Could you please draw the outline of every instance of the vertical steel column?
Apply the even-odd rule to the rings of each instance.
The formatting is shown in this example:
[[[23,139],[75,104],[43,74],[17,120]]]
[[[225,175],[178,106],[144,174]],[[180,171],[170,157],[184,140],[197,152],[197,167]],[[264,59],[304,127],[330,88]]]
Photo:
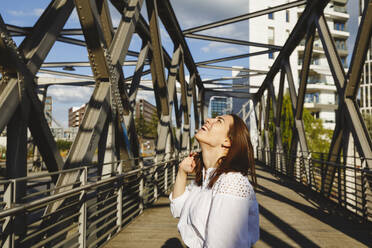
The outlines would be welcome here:
[[[181,108],[183,115],[183,127],[181,139],[181,152],[185,152],[189,149],[190,145],[190,109],[191,99],[189,96],[189,87],[185,79],[184,66],[184,54],[182,53],[179,70],[179,75],[181,87]]]
[[[362,68],[371,36],[372,22],[372,4],[370,1],[364,10],[362,19],[359,28],[350,68],[346,77],[324,16],[322,14],[317,23],[319,33],[331,70],[340,98],[338,113],[338,121],[344,125],[336,125],[336,129],[332,140],[332,144],[328,158],[329,162],[335,160],[340,154],[342,138],[344,136],[343,132],[351,131],[353,135],[355,143],[358,149],[359,154],[366,158],[372,157],[372,144],[363,120],[356,102],[356,95],[359,89],[360,79]],[[333,179],[335,171],[326,171],[329,179],[326,185],[325,190],[328,195],[331,192]],[[372,168],[372,160],[367,160],[366,166]],[[346,111],[342,112],[345,106]]]
[[[274,153],[273,161],[275,161],[276,168],[275,169],[282,172],[282,157],[283,149],[281,131],[280,125],[281,115],[281,105],[282,99],[278,101],[281,103],[278,105],[276,100],[275,91],[273,84],[270,84],[268,88],[268,94],[270,95],[272,104],[272,108],[274,120],[273,120],[275,125],[274,134],[273,155]],[[278,98],[283,97],[283,85],[281,80],[280,82],[279,94]]]
[[[163,52],[160,35],[158,20],[157,0],[146,0],[147,10],[149,19],[150,37],[151,35],[152,55],[151,69],[153,85],[155,93],[157,100],[157,106],[159,119],[158,130],[158,135],[156,147],[156,156],[155,161],[158,162],[162,161],[164,158],[166,150],[167,140],[169,138],[170,113],[168,95],[168,91],[164,73],[164,67]],[[158,197],[158,172],[156,172],[154,179],[156,183],[154,193],[155,201]]]
[[[197,81],[196,74],[194,73],[192,73],[190,78],[189,87],[189,91],[188,96],[189,94],[192,99],[192,101],[194,116],[194,132],[193,136],[198,131],[200,127],[199,123],[200,121],[198,109],[198,99],[196,89],[196,79]],[[195,138],[193,144],[191,144],[191,149],[196,149],[198,143]]]
[[[79,240],[79,248],[86,248],[87,246],[86,242],[87,240],[87,199],[86,192],[85,190],[81,192],[79,199],[80,203],[81,202],[79,218],[79,225],[78,229],[79,235],[78,242]],[[87,167],[84,167],[80,177],[81,186],[82,186],[86,185],[87,181],[88,172],[87,171]]]
[[[294,127],[292,135],[291,149],[290,156],[297,156],[297,146],[300,145],[301,151],[301,158],[304,157],[308,161],[307,159],[309,155],[304,126],[302,118],[302,114],[300,117],[297,113],[297,108],[298,104],[303,105],[303,103],[298,103],[299,99],[298,99],[293,78],[292,72],[288,60],[284,65],[284,69],[286,73],[289,87],[292,105],[294,120]],[[305,168],[302,168],[305,172],[306,179],[309,184],[311,183],[310,167],[308,162],[303,164]],[[301,99],[304,100],[305,88],[303,87],[299,93],[301,94]],[[293,167],[294,169],[295,162],[292,158],[291,167],[291,171]],[[301,179],[303,175],[299,175]],[[300,109],[302,112],[302,107]]]
[[[267,92],[266,97],[266,106],[263,106],[264,114],[264,144],[265,156],[265,160],[267,165],[271,165],[272,159],[270,155],[270,136],[269,125],[270,107],[270,99],[269,92]]]

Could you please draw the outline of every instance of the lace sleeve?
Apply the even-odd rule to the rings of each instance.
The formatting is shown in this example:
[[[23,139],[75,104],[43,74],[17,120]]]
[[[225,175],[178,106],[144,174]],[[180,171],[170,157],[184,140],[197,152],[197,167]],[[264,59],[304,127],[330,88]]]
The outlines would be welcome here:
[[[231,172],[226,174],[221,175],[219,179],[218,179],[214,188],[215,194],[224,194],[231,195],[239,197],[252,199],[255,198],[255,193],[254,195],[253,189],[247,177],[244,176],[240,173]]]

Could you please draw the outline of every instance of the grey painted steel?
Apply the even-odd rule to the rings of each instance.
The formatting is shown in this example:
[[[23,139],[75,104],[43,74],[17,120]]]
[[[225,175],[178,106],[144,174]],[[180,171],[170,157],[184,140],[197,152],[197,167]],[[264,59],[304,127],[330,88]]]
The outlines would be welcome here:
[[[306,157],[309,155],[308,147],[306,137],[303,120],[302,121],[302,116],[297,116],[300,118],[296,120],[297,112],[296,106],[297,108],[298,97],[296,91],[293,77],[289,62],[284,64],[284,69],[286,73],[290,94],[293,110],[294,122],[292,136],[291,147],[290,154],[297,154],[297,148],[299,144],[301,149],[301,154]],[[309,164],[305,164],[305,170],[307,183],[311,181],[311,176]],[[290,168],[294,170],[295,161],[291,160]],[[302,94],[306,93],[303,90]]]
[[[198,88],[203,88],[203,84],[201,83],[201,79],[192,55],[189,49],[182,31],[175,14],[169,0],[162,1],[158,1],[160,18],[163,24],[174,44],[175,49],[180,45],[181,45],[184,56],[184,63],[189,71],[190,75],[194,73],[196,76],[196,83],[198,86]]]
[[[189,86],[191,89],[192,98],[194,115],[195,125],[195,132],[197,132],[199,130],[200,126],[200,119],[198,109],[198,96],[196,90],[196,84],[197,78],[195,74],[192,74],[190,79],[190,83]]]
[[[117,61],[121,64],[123,64],[126,55],[130,44],[131,39],[131,35],[127,35],[133,33],[140,14],[140,10],[142,6],[143,0],[130,0],[127,4],[126,10],[123,14],[118,29],[115,34],[113,38],[113,44],[110,48],[110,53],[112,56],[112,60],[115,65]]]
[[[108,115],[111,113],[115,115],[115,111],[110,112],[110,107],[113,108],[112,101],[118,106],[119,118],[124,118],[123,114],[123,110],[120,111],[121,97],[116,95],[118,93],[115,87],[119,80],[123,80],[120,70],[116,61],[109,59],[109,53],[107,48],[112,46],[118,48],[117,42],[123,41],[116,39],[112,40],[112,32],[104,33],[101,25],[106,26],[106,30],[110,28],[110,22],[106,13],[102,13],[108,11],[107,7],[101,6],[102,14],[100,22],[97,7],[88,1],[80,0],[76,0],[76,6],[84,5],[90,8],[78,8],[79,17],[87,45],[89,57],[96,83],[96,87],[88,106],[83,121],[65,162],[64,169],[74,167],[85,162],[91,162],[95,151],[98,146],[99,139]],[[75,172],[58,179],[57,186],[68,184],[76,181],[79,176]],[[59,202],[54,202],[45,212],[45,215],[54,211],[63,203]],[[130,40],[134,30],[130,30],[133,31],[127,33],[125,39]],[[124,46],[125,42],[120,44]]]
[[[356,146],[361,155],[368,158],[372,155],[372,144],[363,120],[356,102],[356,93],[360,83],[359,81],[361,71],[360,67],[364,60],[365,55],[371,35],[371,2],[369,5],[365,10],[358,32],[358,38],[353,54],[353,62],[351,65],[351,70],[346,77],[333,41],[330,35],[329,29],[326,23],[324,16],[320,17],[317,23],[319,34],[324,47],[334,80],[336,85],[340,100],[337,112],[337,119],[339,123],[336,127],[332,140],[330,151],[328,155],[328,160],[332,162],[338,160],[342,147],[343,137],[347,137],[348,132],[352,132]],[[332,167],[326,170],[327,180],[324,186],[324,190],[327,195],[332,191],[332,184],[336,170]],[[371,169],[371,161],[367,159],[365,164]],[[353,81],[347,81],[351,74],[349,73],[354,73],[353,77]],[[347,89],[347,97],[345,94]]]
[[[105,83],[101,83],[96,87],[89,103],[81,125],[80,125],[78,134],[73,143],[65,163],[64,168],[66,169],[80,166],[84,163],[91,161],[98,145],[100,135],[103,129],[108,113],[109,115],[110,101],[110,84],[106,81]],[[75,182],[78,176],[77,172],[71,172],[59,177],[56,186],[65,185]],[[45,214],[48,214],[54,211],[60,206],[61,202],[55,202],[47,208]],[[66,187],[63,190],[67,190],[73,187]],[[58,194],[61,190],[56,190]]]
[[[185,37],[189,38],[205,40],[217,42],[221,42],[226,43],[239,45],[250,46],[260,47],[272,49],[277,50],[279,50],[283,47],[274,45],[260,43],[247,41],[234,39],[224,38],[210,36],[197,34],[186,34]]]
[[[220,90],[222,91],[214,90],[210,90],[207,88],[205,88],[205,92],[207,92],[214,93],[210,95],[220,96],[233,97],[239,98],[252,99],[256,96],[254,94],[250,93],[232,91]]]
[[[312,26],[312,27],[306,37],[305,51],[304,52],[302,67],[300,77],[299,87],[298,94],[298,99],[296,107],[296,114],[295,116],[297,120],[303,119],[302,118],[303,110],[305,95],[308,78],[309,71],[311,60],[313,45],[315,34],[315,26]]]
[[[77,67],[90,67],[90,63],[88,62],[46,62],[41,65],[41,68],[55,68],[68,66]],[[137,65],[137,61],[133,60],[128,60],[130,61],[124,61],[123,66],[135,66]]]
[[[190,92],[188,90],[189,86],[185,80],[184,63],[184,55],[183,52],[180,60],[179,73],[179,77],[181,89],[181,101],[180,114],[184,113],[183,114],[183,123],[181,141],[181,151],[185,151],[189,149],[191,140],[190,139],[190,129],[191,125],[190,120],[191,119],[190,112],[190,107],[191,101],[189,101],[188,93]]]
[[[269,53],[271,52],[275,52],[276,50],[269,49],[267,50],[261,51],[238,55],[225,57],[221,58],[202,61],[196,63],[197,66],[202,65],[215,63],[228,61],[240,59],[249,57],[256,56]]]
[[[200,64],[202,65],[198,65],[198,67],[212,69],[227,70],[234,71],[232,70],[237,70],[237,68],[231,67],[222,66],[208,65]],[[244,68],[239,68],[239,71],[246,72],[255,72],[263,74],[267,73],[267,71],[259,70]]]
[[[303,0],[299,0],[301,1],[297,1],[280,5],[279,5],[262,10],[256,11],[255,12],[246,14],[231,18],[211,23],[188,29],[183,31],[184,34],[189,34],[191,33],[203,31],[209,29],[214,28],[241,21],[248,20],[248,19],[257,17],[271,13],[303,5],[307,3],[307,1]]]
[[[160,109],[162,114],[167,115],[169,114],[168,95],[165,77],[164,72],[164,68],[163,50],[161,44],[160,34],[158,22],[157,17],[158,19],[157,6],[157,1],[151,0],[147,0],[146,3],[149,19],[149,27],[151,36],[152,54],[153,54],[152,59],[151,68],[152,74],[152,78],[154,86],[155,91],[157,91],[160,103]]]
[[[18,51],[13,42],[5,30],[2,18],[0,23],[3,43],[7,46],[9,57],[8,61],[13,61],[13,65],[17,65],[17,71],[19,71],[18,78],[27,94],[25,94],[24,105],[30,101],[31,109],[23,114],[29,114],[35,118],[29,118],[29,128],[41,153],[49,171],[55,171],[62,167],[62,161],[53,137],[47,123],[44,115],[42,105],[35,92],[34,85],[34,76],[44,60],[55,41],[55,32],[58,32],[62,28],[73,8],[73,3],[66,1],[54,1],[47,8],[42,16],[35,25],[34,29],[38,34],[30,35],[24,39],[20,46],[22,53]],[[10,117],[12,114],[8,108],[8,116]],[[15,82],[9,84],[15,87]],[[27,60],[27,65],[23,63]],[[3,122],[7,123],[7,119]],[[45,25],[46,22],[50,25]],[[30,48],[36,46],[32,49]]]

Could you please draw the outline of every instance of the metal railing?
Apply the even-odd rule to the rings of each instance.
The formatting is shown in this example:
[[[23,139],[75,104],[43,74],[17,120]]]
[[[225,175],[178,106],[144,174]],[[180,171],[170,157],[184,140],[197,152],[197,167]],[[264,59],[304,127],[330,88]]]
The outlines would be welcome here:
[[[366,221],[372,221],[372,195],[371,191],[372,181],[372,171],[365,166],[367,158],[355,157],[349,157],[345,156],[341,158],[338,163],[331,162],[327,161],[327,154],[313,152],[305,154],[300,152],[296,155],[291,155],[280,151],[276,152],[266,148],[257,148],[256,159],[272,169],[276,172],[289,177],[295,181],[304,185],[313,191],[337,204],[338,206],[359,217]],[[334,170],[334,174],[329,172]]]
[[[111,163],[114,167],[113,172],[106,174],[99,173],[98,167],[93,165],[34,176],[0,181],[0,207],[1,247],[100,247],[152,203],[162,194],[166,192],[174,182],[179,159],[175,158],[160,162],[144,165],[142,158],[136,158],[139,168],[124,172],[122,166],[123,161],[116,161]],[[78,180],[71,185],[64,185],[58,188],[52,183],[52,176],[78,171],[80,176]],[[46,214],[47,205],[57,201],[63,202],[58,209],[50,213]],[[17,198],[17,189],[26,187],[27,193],[24,197]],[[54,193],[57,189],[59,193]]]

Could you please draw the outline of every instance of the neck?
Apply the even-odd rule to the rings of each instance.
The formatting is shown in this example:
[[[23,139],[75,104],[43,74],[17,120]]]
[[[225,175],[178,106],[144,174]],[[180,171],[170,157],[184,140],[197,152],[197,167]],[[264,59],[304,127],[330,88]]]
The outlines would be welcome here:
[[[224,155],[224,151],[219,147],[212,147],[209,145],[200,143],[201,148],[202,152],[203,163],[206,170],[207,169],[212,168],[216,168],[218,159],[222,157]]]

